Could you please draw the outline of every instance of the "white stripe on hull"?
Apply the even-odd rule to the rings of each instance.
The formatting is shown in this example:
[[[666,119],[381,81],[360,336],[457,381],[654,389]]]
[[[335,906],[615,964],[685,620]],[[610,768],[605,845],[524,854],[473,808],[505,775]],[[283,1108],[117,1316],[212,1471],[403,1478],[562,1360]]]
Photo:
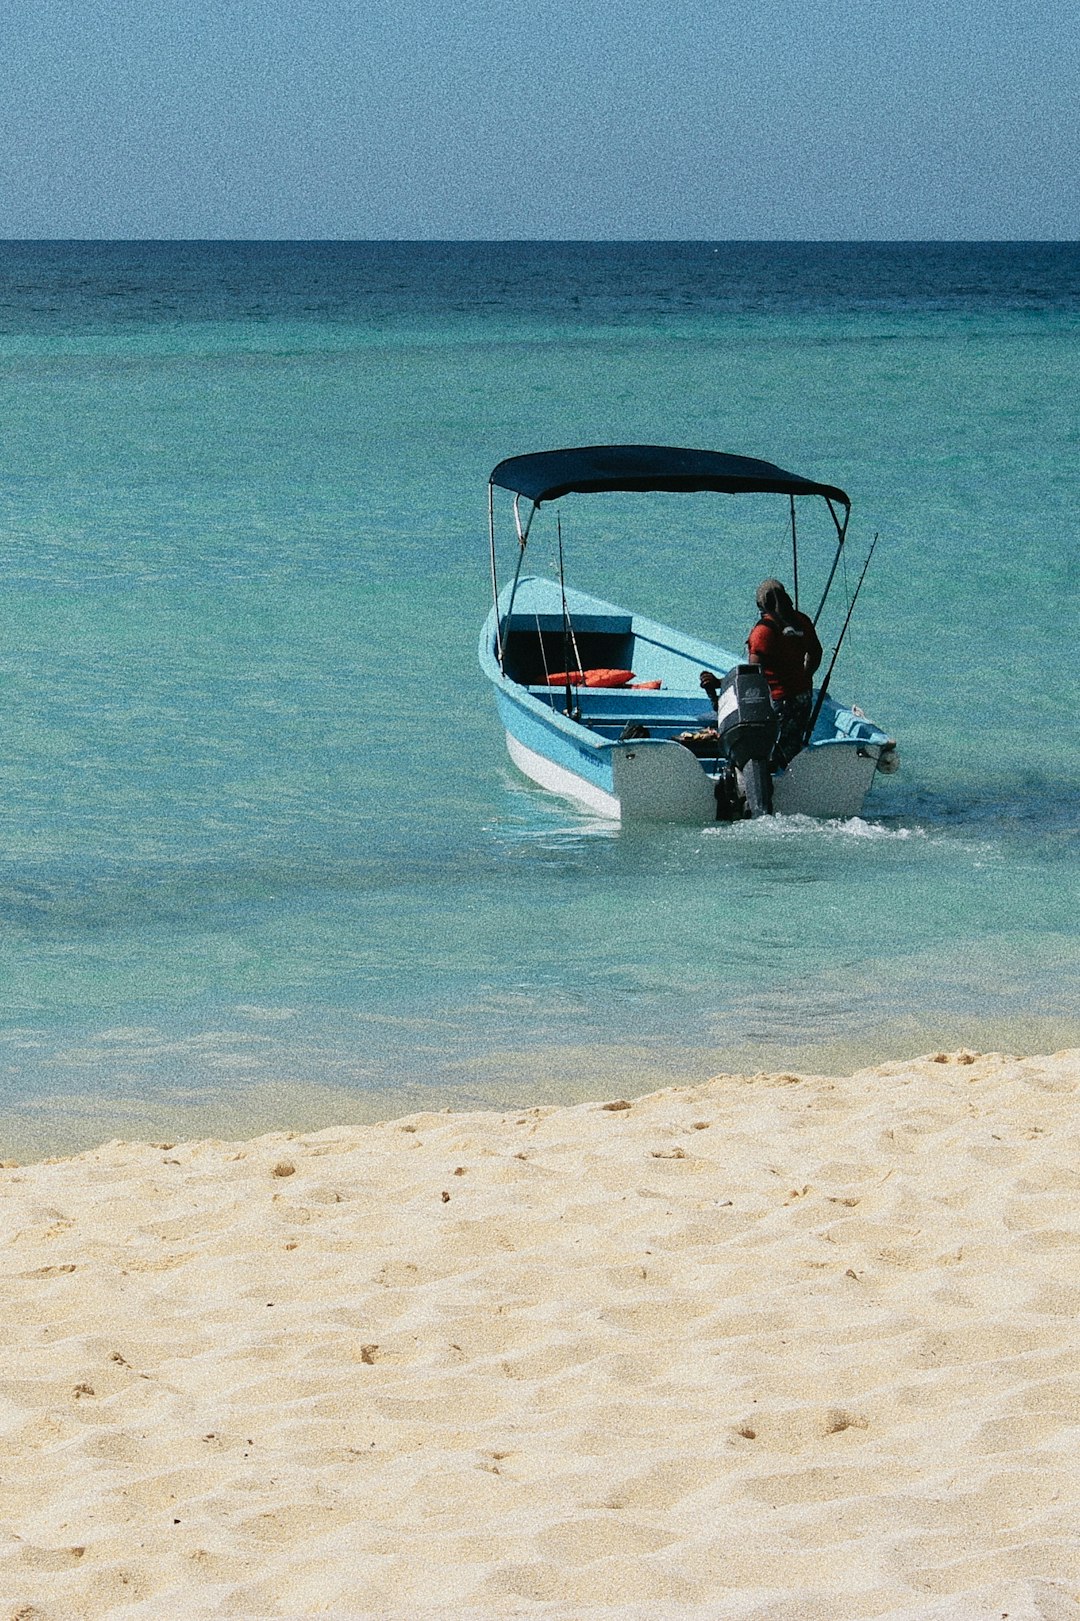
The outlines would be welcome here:
[[[612,795],[526,747],[510,734],[506,733],[506,743],[511,760],[523,773],[545,789],[583,804],[596,813],[616,820],[620,819],[619,801]]]

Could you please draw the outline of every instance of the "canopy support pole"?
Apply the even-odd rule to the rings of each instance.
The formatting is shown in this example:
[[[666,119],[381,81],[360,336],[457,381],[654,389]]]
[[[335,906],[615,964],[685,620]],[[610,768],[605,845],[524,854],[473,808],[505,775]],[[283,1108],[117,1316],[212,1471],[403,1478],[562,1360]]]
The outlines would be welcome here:
[[[876,532],[874,537],[853,595],[824,679],[819,689],[802,744],[804,748],[808,746],[827,695],[830,682],[844,637],[847,631],[879,537]]]
[[[573,707],[572,674],[576,673],[580,680],[584,681],[584,673],[569,611],[565,587],[564,558],[561,527],[561,515],[557,510],[556,517],[560,590],[563,621],[563,644],[565,679],[565,713],[569,718],[580,719],[580,711]],[[570,658],[571,646],[574,658],[574,668],[572,672]]]
[[[497,649],[500,668],[504,669],[505,654],[504,637],[504,627],[509,620],[512,612],[529,532],[537,507],[534,503],[525,525],[521,524],[519,506],[520,497],[515,495],[513,512],[519,545],[519,552],[506,612],[503,616],[498,616],[498,599],[495,581],[495,557],[493,503],[493,486],[489,484],[489,526],[490,530],[492,579],[495,599]]]
[[[494,608],[496,619],[496,648],[498,660],[501,670],[504,664],[504,652],[501,626],[498,614],[498,594],[494,522],[494,505],[493,486],[489,481],[488,490],[488,506],[490,569]]]
[[[828,497],[824,497],[838,534],[838,546],[817,610],[813,617],[813,622],[816,626],[829,595],[845,541],[851,509],[846,507],[842,521],[838,516],[832,500]]]
[[[797,549],[795,498],[792,493],[789,497],[792,551],[793,587],[793,596],[795,609],[798,610],[799,606],[798,556]]]

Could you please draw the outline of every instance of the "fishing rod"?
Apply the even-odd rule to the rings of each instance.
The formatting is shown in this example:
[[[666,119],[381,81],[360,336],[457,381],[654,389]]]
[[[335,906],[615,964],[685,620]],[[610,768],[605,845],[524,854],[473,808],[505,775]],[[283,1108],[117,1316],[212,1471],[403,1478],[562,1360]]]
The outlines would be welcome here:
[[[868,568],[879,538],[876,531],[866,558],[828,667],[825,678],[821,685],[804,737],[802,747],[808,746],[821,711],[841,646],[851,620],[855,605],[865,579]]]

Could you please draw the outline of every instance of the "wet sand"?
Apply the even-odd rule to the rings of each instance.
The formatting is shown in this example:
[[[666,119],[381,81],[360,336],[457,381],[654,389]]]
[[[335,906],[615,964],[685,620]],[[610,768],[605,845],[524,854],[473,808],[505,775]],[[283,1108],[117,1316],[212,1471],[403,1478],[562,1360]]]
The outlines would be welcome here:
[[[1068,1621],[1080,1614],[1080,1052],[1035,1058],[943,1053],[837,1076],[732,1075],[635,1099],[473,1114],[427,1113],[392,1122],[230,1142],[111,1143],[86,1154],[0,1171],[3,1248],[0,1510],[0,1621],[148,1621],[251,1616],[731,1618],[735,1621],[853,1621],[864,1617]]]

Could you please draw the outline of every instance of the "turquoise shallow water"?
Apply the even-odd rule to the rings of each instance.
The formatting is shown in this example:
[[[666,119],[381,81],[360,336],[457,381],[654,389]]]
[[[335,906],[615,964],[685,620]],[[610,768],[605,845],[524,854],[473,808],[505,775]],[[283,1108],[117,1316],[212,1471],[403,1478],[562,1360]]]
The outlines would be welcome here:
[[[1076,487],[1080,250],[1074,247],[682,245],[13,244],[0,244],[0,350],[6,588],[1,599],[0,1108],[12,1147],[65,1147],[105,1135],[248,1130],[412,1107],[586,1095],[734,1068],[846,1066],[943,1046],[1051,1049],[1080,1040],[1076,1001]],[[474,651],[487,602],[485,477],[496,460],[524,449],[608,440],[685,442],[763,456],[851,492],[853,571],[875,530],[882,536],[834,683],[898,737],[903,765],[857,822],[615,832],[525,784],[510,767]],[[697,497],[562,504],[572,582],[731,646],[746,635],[757,578],[787,565],[787,504]],[[826,530],[806,516],[808,566],[824,559]]]

